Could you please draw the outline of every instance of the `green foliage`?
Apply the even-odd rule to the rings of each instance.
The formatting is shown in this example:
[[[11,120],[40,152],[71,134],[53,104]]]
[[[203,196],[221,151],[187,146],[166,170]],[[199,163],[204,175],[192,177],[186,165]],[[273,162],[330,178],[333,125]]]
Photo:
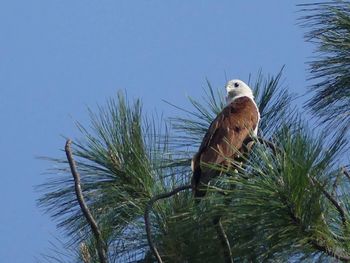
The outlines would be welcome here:
[[[160,138],[156,135],[162,133],[157,129],[166,129],[162,127],[157,127],[156,119],[147,119],[142,117],[140,100],[135,101],[133,105],[129,105],[122,94],[118,94],[118,101],[110,100],[105,108],[100,107],[97,115],[90,111],[91,125],[90,131],[81,125],[77,124],[83,136],[83,140],[76,140],[73,145],[73,151],[81,177],[83,193],[88,205],[101,228],[104,238],[111,248],[110,251],[123,258],[130,257],[134,254],[140,254],[144,250],[148,249],[142,217],[146,203],[152,195],[172,186],[175,181],[166,180],[163,178],[172,172],[172,168],[163,168],[161,156],[167,155],[166,146],[163,142],[165,137]],[[77,244],[84,242],[91,247],[94,243],[88,225],[79,208],[75,195],[72,178],[66,160],[49,158],[53,162],[57,163],[58,167],[53,173],[59,173],[38,188],[43,194],[38,203],[58,221],[58,227],[63,228],[71,239],[71,244]],[[96,254],[92,248],[92,255]]]
[[[261,114],[260,133],[273,139],[281,150],[274,152],[265,145],[257,145],[247,161],[244,170],[230,171],[230,176],[218,178],[211,187],[211,192],[200,205],[200,216],[195,209],[191,214],[189,210],[175,225],[178,233],[182,232],[178,229],[185,222],[185,226],[197,235],[192,243],[186,235],[186,247],[177,247],[177,239],[173,240],[178,256],[189,254],[192,258],[182,258],[179,262],[195,262],[204,258],[211,262],[222,260],[214,257],[223,256],[211,220],[221,214],[231,244],[234,259],[239,261],[264,260],[280,260],[299,257],[314,259],[316,254],[322,254],[315,246],[320,241],[325,250],[341,252],[346,243],[339,244],[334,234],[345,237],[348,229],[344,229],[339,215],[321,190],[329,185],[333,178],[339,175],[340,171],[334,171],[334,163],[345,144],[339,137],[328,145],[324,145],[325,137],[322,133],[314,139],[291,105],[292,97],[285,88],[280,87],[281,72],[275,77],[263,78],[260,72],[254,85],[252,85]],[[187,117],[176,118],[172,119],[180,143],[174,148],[191,147],[197,148],[205,131],[202,127],[211,123],[207,116],[215,115],[214,110],[209,114],[202,109],[214,109],[223,104],[214,99],[202,99],[203,103],[191,99],[195,112],[188,113]],[[318,188],[310,178],[313,178],[323,186]],[[197,247],[203,253],[209,252],[203,256],[195,253]],[[191,224],[191,218],[197,219]],[[215,92],[209,91],[210,96]],[[207,239],[213,238],[212,243]],[[225,191],[225,195],[219,194]],[[181,231],[187,233],[186,229]]]
[[[306,40],[316,44],[316,58],[309,63],[311,76],[310,79],[315,81],[310,90],[315,92],[312,97],[308,102],[306,106],[310,108],[315,115],[330,126],[338,125],[342,125],[344,129],[350,129],[350,3],[346,1],[334,1],[326,3],[320,3],[301,5],[302,12],[306,14],[301,20],[301,24],[309,30],[305,35]]]
[[[213,223],[214,219],[220,218],[231,246],[233,259],[240,262],[265,261],[328,261],[335,258],[348,261],[350,253],[349,222],[350,203],[349,188],[350,180],[338,166],[346,143],[342,132],[330,140],[325,133],[312,133],[292,105],[293,96],[281,84],[282,70],[275,76],[264,77],[260,71],[255,80],[248,82],[254,92],[261,116],[259,135],[275,144],[275,148],[256,142],[251,153],[241,166],[229,170],[210,182],[208,193],[200,202],[195,202],[190,191],[182,192],[170,198],[156,202],[150,215],[152,236],[164,262],[224,262],[224,248]],[[96,114],[90,110],[91,125],[87,127],[77,123],[82,136],[82,140],[74,140],[73,152],[81,178],[84,197],[98,224],[109,249],[109,262],[155,262],[146,238],[143,216],[147,203],[151,197],[189,182],[191,177],[190,160],[197,149],[209,125],[225,104],[222,92],[214,90],[209,82],[201,99],[188,98],[193,110],[182,109],[172,104],[181,114],[168,122],[157,116],[144,116],[139,99],[130,104],[125,96],[120,93],[116,100],[109,100],[106,107],[100,107]],[[350,127],[350,58],[349,54],[350,38],[350,4],[344,1],[333,1],[329,3],[302,5],[302,11],[308,13],[301,20],[303,25],[311,29],[305,36],[308,40],[316,43],[318,58],[310,63],[311,79],[315,82],[311,89],[316,93],[306,105],[324,122],[330,125],[339,124],[337,131],[344,131]],[[71,253],[72,262],[81,262],[89,258],[91,262],[97,262],[96,246],[88,224],[82,214],[75,196],[73,181],[66,158],[46,158],[55,164],[54,175],[38,188],[42,195],[38,202],[56,221],[69,239],[66,252],[61,254],[54,245],[54,256],[47,255],[42,258],[50,262],[66,262]]]
[[[207,196],[199,204],[195,203],[190,191],[181,192],[173,197],[155,203],[151,216],[152,236],[165,262],[224,262],[223,249],[213,223],[214,218],[220,216],[231,245],[234,259],[239,261],[282,260],[297,258],[315,259],[315,255],[327,255],[331,251],[344,254],[349,251],[348,224],[344,225],[339,212],[325,195],[324,191],[334,192],[342,202],[347,219],[350,207],[346,180],[337,179],[337,186],[333,187],[335,179],[342,176],[335,163],[344,143],[340,138],[326,146],[323,135],[312,136],[291,105],[292,97],[280,83],[282,71],[275,76],[264,78],[261,71],[252,86],[261,112],[261,134],[275,142],[279,150],[274,152],[267,145],[256,143],[253,151],[245,162],[244,169],[233,170],[211,182]],[[143,116],[140,100],[129,105],[124,95],[118,94],[117,100],[110,100],[105,108],[100,107],[96,114],[90,111],[91,125],[89,129],[78,123],[83,139],[74,141],[73,151],[81,177],[83,193],[109,247],[109,262],[154,262],[145,234],[143,216],[147,202],[152,196],[189,182],[191,176],[190,159],[197,148],[209,124],[224,105],[223,96],[208,84],[206,95],[201,101],[190,99],[194,111],[182,110],[183,116],[171,119],[171,128],[160,118]],[[73,183],[66,160],[50,158],[57,166],[54,176],[38,188],[43,192],[39,203],[58,223],[70,239],[69,245],[74,248],[74,253],[80,252],[80,256],[73,260],[82,262],[83,250],[91,257],[92,262],[97,262],[95,243],[87,223],[80,210],[74,192]]]
[[[331,206],[328,200],[324,198],[322,191],[312,182],[311,178],[324,184],[333,172],[331,168],[331,163],[339,152],[340,142],[336,141],[332,144],[333,150],[327,153],[323,151],[319,141],[308,135],[308,131],[300,124],[295,124],[294,128],[284,126],[279,133],[275,135],[279,145],[283,150],[275,152],[271,151],[266,145],[257,145],[248,161],[249,173],[245,170],[235,173],[231,172],[231,176],[222,179],[224,183],[234,186],[224,198],[230,205],[224,206],[222,212],[228,231],[232,236],[233,252],[237,259],[244,260],[277,260],[282,258],[289,259],[294,255],[301,254],[312,258],[314,253],[313,242],[324,241],[326,246],[333,250],[331,234],[331,226],[326,223],[326,215],[325,210]],[[342,222],[337,214],[332,214],[333,222],[339,226]]]
[[[280,85],[283,67],[275,77],[269,76],[265,79],[261,71],[258,73],[255,81],[249,81],[249,86],[252,87],[256,102],[258,106],[261,117],[259,125],[259,133],[265,137],[270,138],[281,125],[286,122],[292,123],[296,116],[291,103],[294,97],[293,94],[288,93],[287,89]],[[196,100],[190,97],[189,100],[194,111],[189,111],[185,109],[178,109],[186,116],[171,118],[171,123],[175,133],[172,137],[172,144],[178,149],[192,147],[191,149],[197,150],[206,131],[212,121],[225,105],[224,98],[221,91],[215,92],[209,82],[208,85],[208,91],[205,92],[205,96],[200,100]]]

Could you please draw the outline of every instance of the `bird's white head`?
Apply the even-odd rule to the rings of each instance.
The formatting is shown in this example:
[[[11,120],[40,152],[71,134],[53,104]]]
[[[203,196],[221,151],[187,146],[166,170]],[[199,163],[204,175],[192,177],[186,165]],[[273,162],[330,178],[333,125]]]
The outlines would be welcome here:
[[[227,94],[226,99],[227,104],[231,103],[233,100],[239,97],[248,97],[254,100],[253,92],[252,91],[248,85],[242,81],[237,79],[235,79],[227,82],[226,87]]]

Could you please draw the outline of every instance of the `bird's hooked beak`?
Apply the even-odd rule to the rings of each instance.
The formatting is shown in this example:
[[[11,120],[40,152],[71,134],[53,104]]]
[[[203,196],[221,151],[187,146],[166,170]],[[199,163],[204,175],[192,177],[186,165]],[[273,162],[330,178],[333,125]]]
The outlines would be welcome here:
[[[237,90],[231,85],[226,85],[226,102],[229,103],[231,102],[232,98],[234,98],[237,94]]]

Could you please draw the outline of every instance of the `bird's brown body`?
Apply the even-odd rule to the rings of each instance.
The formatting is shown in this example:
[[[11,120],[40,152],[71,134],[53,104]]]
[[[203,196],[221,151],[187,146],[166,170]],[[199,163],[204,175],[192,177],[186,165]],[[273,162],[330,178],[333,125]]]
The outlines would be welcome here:
[[[243,150],[245,140],[250,137],[253,132],[256,131],[259,120],[259,112],[255,103],[250,97],[243,96],[235,99],[224,108],[218,115],[211,124],[203,139],[198,151],[194,156],[192,160],[192,171],[193,169],[192,186],[195,197],[201,197],[205,195],[206,191],[206,186],[211,179],[219,175],[219,172],[207,166],[210,165],[217,165],[227,167],[231,166],[231,160],[236,158]]]

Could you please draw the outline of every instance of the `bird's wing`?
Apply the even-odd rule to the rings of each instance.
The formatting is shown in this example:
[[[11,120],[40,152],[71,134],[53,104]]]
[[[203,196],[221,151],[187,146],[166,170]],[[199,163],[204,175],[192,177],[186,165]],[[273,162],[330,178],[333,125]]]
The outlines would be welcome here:
[[[224,116],[223,112],[224,111],[220,112],[214,120],[213,120],[204,136],[198,151],[194,156],[192,160],[192,171],[193,171],[199,166],[200,156],[210,144],[210,143],[216,132],[218,128],[221,124],[224,118]]]
[[[200,155],[200,161],[206,163],[222,164],[228,158],[232,158],[242,147],[244,141],[256,127],[258,122],[258,112],[254,102],[249,98],[243,97],[235,100],[223,109],[223,110],[212,123],[206,135],[203,140],[198,152]]]
[[[235,158],[235,155],[239,154],[245,140],[256,129],[259,119],[259,115],[258,110],[254,102],[249,97],[242,97],[237,99],[236,99],[222,110],[211,124],[207,132],[204,137],[199,150],[192,160],[192,166],[193,174],[192,183],[195,187],[201,182],[205,184],[209,182],[209,180],[217,175],[217,173],[211,169],[200,164],[230,165],[229,161],[227,161],[227,158]]]

